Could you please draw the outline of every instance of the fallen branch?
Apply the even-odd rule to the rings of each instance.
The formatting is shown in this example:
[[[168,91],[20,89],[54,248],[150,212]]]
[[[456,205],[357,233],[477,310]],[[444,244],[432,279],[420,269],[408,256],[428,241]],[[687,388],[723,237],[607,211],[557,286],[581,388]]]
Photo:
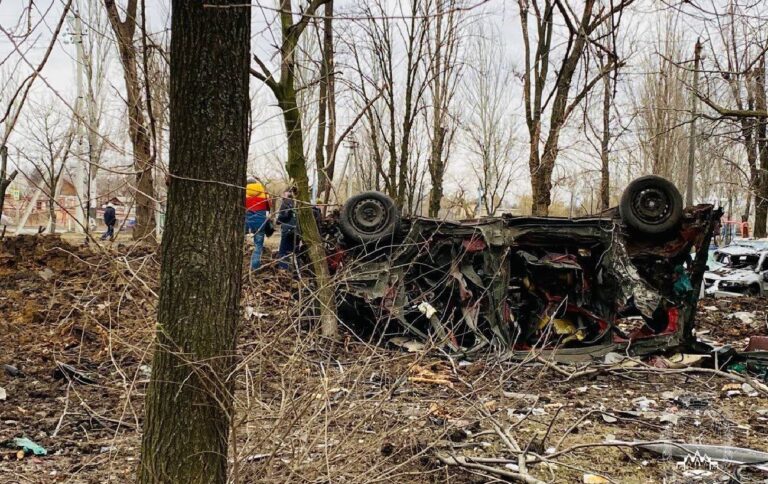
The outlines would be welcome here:
[[[479,470],[491,474],[509,479],[515,482],[519,482],[531,484],[544,484],[546,483],[526,473],[514,472],[510,470],[497,468],[481,464],[470,462],[463,456],[455,456],[443,454],[437,454],[436,456],[439,461],[446,465],[452,466],[463,467],[469,469]]]

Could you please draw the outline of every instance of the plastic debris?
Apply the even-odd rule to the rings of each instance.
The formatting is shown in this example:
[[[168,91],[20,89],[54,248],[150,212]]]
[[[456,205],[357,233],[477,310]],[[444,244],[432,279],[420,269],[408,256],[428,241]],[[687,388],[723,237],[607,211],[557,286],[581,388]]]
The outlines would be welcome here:
[[[759,396],[759,392],[755,389],[749,384],[744,382],[741,386],[741,391],[747,395],[751,397]]]
[[[731,313],[728,317],[735,319],[738,319],[744,323],[751,326],[754,322],[755,314],[751,312],[741,311],[736,311],[738,312]]]
[[[2,387],[0,387],[0,401],[5,401],[7,398],[7,394],[6,390]]]
[[[618,421],[619,420],[615,417],[609,414],[602,413],[601,415],[604,422],[609,423],[614,423]]]
[[[632,403],[641,411],[648,411],[651,407],[655,407],[657,404],[655,400],[649,399],[644,396],[632,400]]]
[[[693,409],[702,409],[707,408],[711,404],[711,400],[705,397],[701,397],[696,395],[692,395],[688,394],[679,396],[676,400],[682,407]]]
[[[420,303],[417,307],[417,309],[429,319],[437,313],[437,311],[432,305],[425,301],[425,302]]]
[[[13,447],[19,448],[26,453],[32,453],[38,456],[43,456],[47,455],[47,450],[26,437],[22,437],[13,439],[12,444]]]
[[[727,370],[732,371],[738,373],[742,373],[746,372],[747,368],[746,364],[744,363],[738,362],[740,363],[734,363],[728,366]]]
[[[677,353],[665,359],[668,368],[679,369],[689,367],[699,367],[703,361],[709,358],[709,355],[698,355]]]

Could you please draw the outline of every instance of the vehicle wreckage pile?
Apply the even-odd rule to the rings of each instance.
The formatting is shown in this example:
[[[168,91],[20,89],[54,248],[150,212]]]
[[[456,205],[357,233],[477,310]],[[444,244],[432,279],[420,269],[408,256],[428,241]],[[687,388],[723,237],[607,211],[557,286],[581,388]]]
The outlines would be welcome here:
[[[588,354],[598,357],[612,351],[642,354],[691,343],[695,308],[706,267],[709,245],[721,211],[710,204],[683,209],[681,197],[675,186],[662,178],[650,176],[638,179],[626,189],[620,206],[598,216],[573,219],[505,216],[462,222],[451,222],[420,218],[400,220],[393,203],[384,195],[373,192],[355,196],[343,207],[339,222],[326,231],[341,282],[341,316],[351,325],[371,333],[388,334],[403,332],[425,340],[432,339],[455,352],[470,353],[490,349],[517,354],[536,349],[548,351],[557,348],[558,358]]]

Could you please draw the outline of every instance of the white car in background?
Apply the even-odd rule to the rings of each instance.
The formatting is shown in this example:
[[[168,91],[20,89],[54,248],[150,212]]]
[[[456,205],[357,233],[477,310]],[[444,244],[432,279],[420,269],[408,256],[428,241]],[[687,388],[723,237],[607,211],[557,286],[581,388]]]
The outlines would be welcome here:
[[[705,294],[716,296],[763,296],[768,294],[768,249],[758,244],[737,244],[715,250],[709,264],[709,269],[704,275]]]

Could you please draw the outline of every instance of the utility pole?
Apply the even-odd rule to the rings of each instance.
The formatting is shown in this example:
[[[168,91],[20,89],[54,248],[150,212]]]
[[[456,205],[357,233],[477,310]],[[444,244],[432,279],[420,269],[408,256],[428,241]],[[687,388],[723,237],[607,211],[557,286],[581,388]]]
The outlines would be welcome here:
[[[90,214],[95,184],[93,179],[96,172],[97,163],[96,136],[97,115],[93,84],[93,73],[89,54],[85,51],[83,27],[81,16],[82,12],[76,0],[73,15],[71,19],[72,41],[76,49],[76,65],[77,100],[75,106],[75,113],[79,129],[79,140],[85,138],[87,142],[87,160],[76,172],[76,186],[78,195],[80,199],[77,212],[79,223],[78,231],[88,233],[90,229]],[[92,1],[88,8],[94,8]],[[83,137],[83,127],[86,129]]]
[[[698,85],[702,45],[699,38],[697,39],[694,50],[693,94],[691,100],[691,109],[692,119],[690,127],[690,133],[688,155],[687,180],[686,193],[686,206],[693,206],[694,199],[695,154],[696,141],[697,134],[696,125],[698,102]]]

